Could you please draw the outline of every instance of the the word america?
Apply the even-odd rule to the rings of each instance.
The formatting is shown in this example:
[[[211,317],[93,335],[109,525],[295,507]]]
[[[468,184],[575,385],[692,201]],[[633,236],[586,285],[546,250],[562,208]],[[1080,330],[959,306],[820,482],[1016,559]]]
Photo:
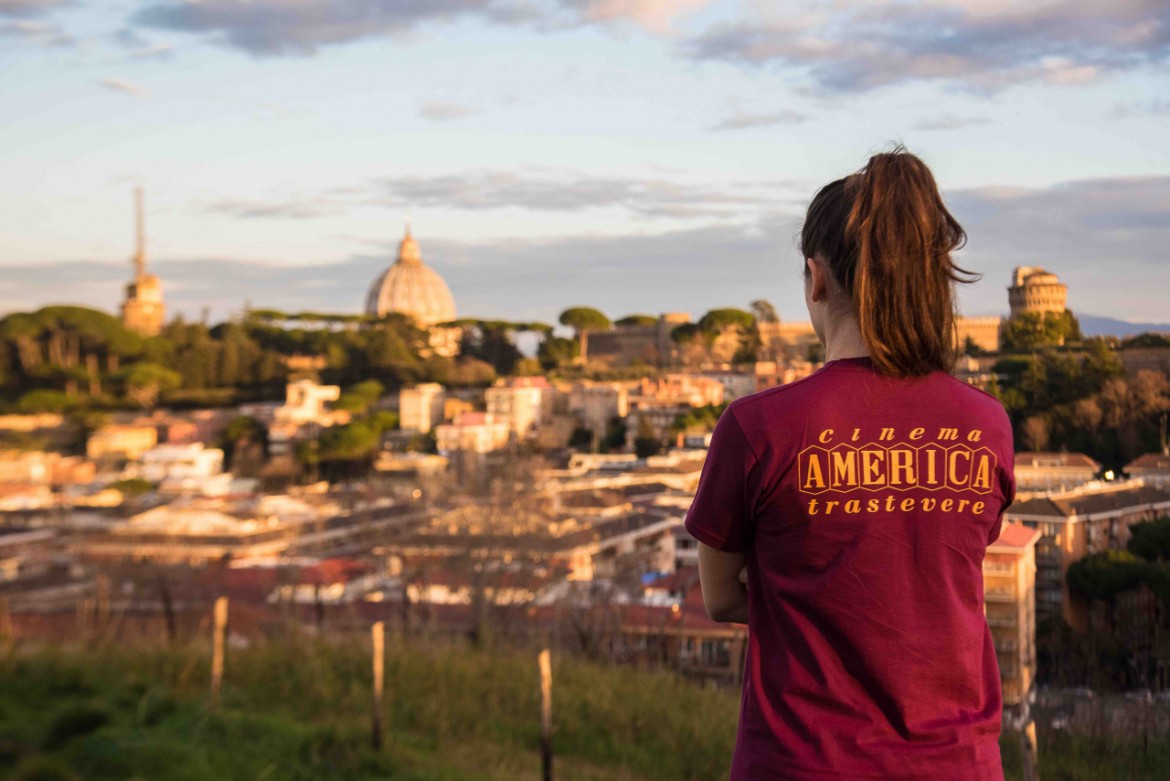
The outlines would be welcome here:
[[[802,493],[815,494],[826,492],[875,491],[883,489],[906,489],[946,490],[990,494],[997,461],[995,454],[985,447],[968,444],[980,442],[981,430],[969,431],[965,442],[956,442],[959,438],[957,428],[942,428],[936,437],[919,445],[909,444],[925,439],[925,428],[915,428],[908,432],[909,441],[895,441],[886,446],[880,442],[894,440],[893,428],[883,428],[876,441],[853,445],[861,430],[855,429],[852,437],[845,437],[837,444],[834,429],[825,429],[817,439],[826,446],[813,445],[798,453],[799,486]]]

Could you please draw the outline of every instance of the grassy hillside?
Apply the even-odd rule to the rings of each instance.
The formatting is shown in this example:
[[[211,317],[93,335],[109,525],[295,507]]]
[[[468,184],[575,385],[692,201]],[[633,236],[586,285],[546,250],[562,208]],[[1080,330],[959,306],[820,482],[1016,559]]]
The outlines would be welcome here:
[[[389,644],[386,671],[386,745],[380,754],[369,749],[369,660],[367,640],[356,637],[346,645],[308,640],[275,643],[229,652],[222,706],[215,714],[207,711],[208,658],[202,646],[176,650],[116,648],[0,652],[0,776],[25,781],[55,779],[206,781],[229,779],[400,779],[404,781],[461,781],[473,779],[535,779],[539,777],[538,704],[535,655],[473,651],[449,646]],[[673,676],[562,659],[554,660],[556,778],[604,781],[701,780],[724,778],[735,731],[737,697],[732,693],[700,689]],[[1170,752],[1162,745],[1147,754],[1110,745],[1065,739],[1044,743],[1045,779],[1166,778]],[[1018,760],[1013,743],[1004,747],[1011,778]]]

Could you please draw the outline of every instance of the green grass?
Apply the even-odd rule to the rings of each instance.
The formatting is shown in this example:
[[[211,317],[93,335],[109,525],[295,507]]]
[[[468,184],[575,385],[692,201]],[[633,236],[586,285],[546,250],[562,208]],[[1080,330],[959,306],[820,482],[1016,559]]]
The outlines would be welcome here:
[[[370,749],[369,640],[356,636],[344,645],[303,638],[229,650],[221,707],[213,713],[207,709],[208,658],[203,645],[173,650],[121,647],[0,651],[0,779],[173,781],[321,779],[395,779],[403,781],[523,780],[539,778],[539,706],[535,654],[479,651],[444,644],[387,644],[385,744],[381,753]],[[708,780],[725,778],[734,737],[738,699],[734,693],[701,688],[672,675],[554,657],[554,741],[557,780],[605,781]],[[1134,745],[1056,734],[1040,739],[1043,779],[1170,779],[1170,747],[1153,743],[1148,754]],[[1009,778],[1019,778],[1017,744],[1007,739],[1003,749]]]
[[[208,658],[199,647],[171,651],[131,648],[13,651],[0,658],[0,776],[22,779],[266,779],[396,779],[424,781],[537,778],[539,774],[539,702],[535,654],[472,651],[448,645],[387,645],[385,747],[377,753],[370,748],[369,642],[356,637],[346,646],[307,639],[229,651],[221,707],[214,713],[207,709]],[[558,778],[624,781],[718,778],[724,771],[735,730],[736,699],[728,693],[702,689],[669,675],[554,658],[555,748]]]

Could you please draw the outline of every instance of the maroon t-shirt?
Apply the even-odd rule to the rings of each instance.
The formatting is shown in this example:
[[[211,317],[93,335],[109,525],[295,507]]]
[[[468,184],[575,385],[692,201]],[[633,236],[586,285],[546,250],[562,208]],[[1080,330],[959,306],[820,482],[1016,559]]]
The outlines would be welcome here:
[[[1003,779],[998,743],[1001,724],[1001,692],[995,652],[983,610],[982,563],[987,545],[998,536],[1004,510],[1014,497],[1012,436],[1008,419],[998,400],[939,371],[924,378],[898,379],[878,374],[868,358],[834,360],[806,379],[735,400],[719,419],[685,527],[697,540],[724,551],[747,551],[750,632],[737,741],[731,772],[732,781],[877,778],[960,780]]]

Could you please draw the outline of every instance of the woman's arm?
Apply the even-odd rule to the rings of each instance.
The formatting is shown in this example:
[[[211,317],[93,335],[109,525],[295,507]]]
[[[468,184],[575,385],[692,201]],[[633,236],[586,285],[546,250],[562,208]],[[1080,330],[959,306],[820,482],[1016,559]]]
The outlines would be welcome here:
[[[699,541],[698,554],[700,582],[704,603],[708,616],[716,622],[748,623],[748,593],[740,574],[746,563],[746,552],[724,552]]]

